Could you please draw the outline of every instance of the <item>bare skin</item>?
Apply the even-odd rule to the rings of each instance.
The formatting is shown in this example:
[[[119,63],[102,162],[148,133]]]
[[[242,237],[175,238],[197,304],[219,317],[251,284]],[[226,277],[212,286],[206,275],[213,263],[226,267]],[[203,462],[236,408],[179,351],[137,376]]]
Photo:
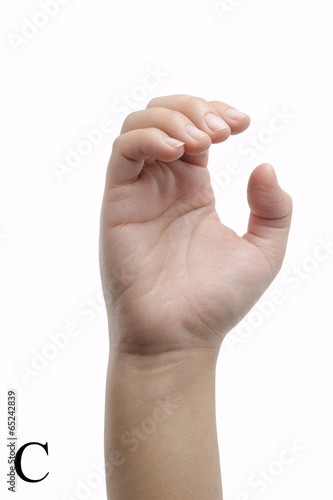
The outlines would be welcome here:
[[[248,200],[251,211],[246,235],[240,236],[222,223],[215,209],[215,202],[207,168],[209,147],[245,130],[249,126],[250,118],[227,104],[184,95],[174,95],[152,99],[145,110],[132,113],[126,118],[119,137],[115,140],[108,168],[101,215],[100,256],[101,275],[109,322],[110,352],[106,393],[105,447],[106,464],[113,463],[107,478],[108,498],[114,500],[192,499],[221,500],[222,492],[216,432],[214,391],[216,361],[223,338],[251,309],[278,273],[284,257],[291,220],[292,202],[290,196],[278,186],[273,167],[264,163],[251,173],[248,188]],[[156,419],[159,396],[167,399],[170,408],[165,411],[166,419]],[[115,465],[110,458],[116,449],[124,462]],[[190,137],[188,131],[196,134],[197,138]],[[128,443],[128,437],[132,437],[132,447]],[[211,120],[206,124],[207,113]]]

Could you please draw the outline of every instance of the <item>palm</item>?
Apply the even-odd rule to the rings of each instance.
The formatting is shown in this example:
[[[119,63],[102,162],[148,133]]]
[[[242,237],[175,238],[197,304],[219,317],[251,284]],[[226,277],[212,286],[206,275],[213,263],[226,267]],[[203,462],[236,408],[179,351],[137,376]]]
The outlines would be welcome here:
[[[121,186],[110,192],[103,202],[109,206],[102,227],[102,259],[104,287],[110,298],[113,325],[127,332],[126,342],[134,345],[167,347],[217,344],[221,342],[221,336],[233,327],[251,308],[272,280],[272,271],[263,253],[248,240],[240,237],[231,229],[222,224],[215,209],[213,194],[207,169],[179,159],[168,163],[157,161],[152,165],[144,167],[137,181],[133,184]]]

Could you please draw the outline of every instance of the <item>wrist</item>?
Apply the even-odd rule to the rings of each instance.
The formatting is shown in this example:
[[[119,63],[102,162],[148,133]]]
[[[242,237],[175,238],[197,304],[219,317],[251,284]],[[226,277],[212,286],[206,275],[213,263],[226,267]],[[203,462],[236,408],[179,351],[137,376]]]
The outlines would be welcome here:
[[[129,488],[128,498],[143,498],[143,491],[147,498],[156,498],[156,495],[150,492],[156,482],[165,494],[165,498],[222,498],[215,414],[215,371],[218,354],[217,350],[199,349],[183,349],[152,354],[130,354],[119,347],[110,349],[106,391],[108,403],[106,407],[105,432],[106,443],[105,458],[107,465],[117,456],[117,467],[111,468],[113,475],[107,478],[110,495],[123,488]],[[189,468],[183,465],[189,463],[193,465]],[[179,470],[183,470],[180,478]]]
[[[204,395],[215,398],[215,375],[218,352],[211,350],[191,350],[182,350],[149,355],[141,355],[114,350],[110,351],[108,374],[108,381],[112,386],[115,397],[121,397],[125,394],[130,406],[137,407],[151,405],[159,398],[168,398],[178,405],[185,395],[188,400],[199,401]]]
[[[183,347],[176,349],[164,350],[154,346],[148,350],[147,347],[131,349],[121,344],[110,343],[109,364],[116,370],[124,371],[124,383],[127,379],[127,375],[136,374],[148,378],[161,380],[171,378],[178,378],[185,379],[196,374],[201,374],[211,371],[215,371],[218,356],[219,352],[219,348],[187,348]]]

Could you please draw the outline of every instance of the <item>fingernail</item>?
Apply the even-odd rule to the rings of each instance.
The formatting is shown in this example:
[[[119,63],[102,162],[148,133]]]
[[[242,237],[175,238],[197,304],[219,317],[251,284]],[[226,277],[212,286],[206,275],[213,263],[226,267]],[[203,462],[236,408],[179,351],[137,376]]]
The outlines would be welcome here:
[[[209,129],[215,132],[216,132],[223,129],[229,128],[229,127],[226,122],[212,113],[208,113],[204,116],[204,120]]]
[[[239,110],[234,108],[229,108],[225,110],[224,113],[227,117],[233,120],[237,120],[245,117],[249,115],[247,115]]]
[[[196,140],[198,140],[205,137],[209,137],[208,134],[207,134],[196,127],[190,124],[185,126],[185,129],[188,135],[192,138]]]
[[[184,145],[185,143],[176,139],[169,137],[165,137],[164,140],[166,144],[174,148],[178,148]]]

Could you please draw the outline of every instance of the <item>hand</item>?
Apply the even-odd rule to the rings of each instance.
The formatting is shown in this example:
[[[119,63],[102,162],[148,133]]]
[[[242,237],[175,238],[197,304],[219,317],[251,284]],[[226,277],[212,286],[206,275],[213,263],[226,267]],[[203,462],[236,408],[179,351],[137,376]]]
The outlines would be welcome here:
[[[209,147],[245,130],[249,125],[250,119],[227,104],[184,95],[174,95],[152,99],[145,110],[132,113],[126,118],[119,137],[115,140],[108,168],[101,214],[100,255],[101,276],[108,315],[111,341],[114,347],[125,352],[144,353],[156,353],[190,348],[219,349],[224,336],[246,315],[270,284],[280,269],[285,252],[291,219],[292,203],[290,196],[279,187],[272,166],[263,163],[252,172],[248,186],[248,201],[251,210],[247,233],[241,237],[222,223],[215,209],[215,202],[207,167]]]

